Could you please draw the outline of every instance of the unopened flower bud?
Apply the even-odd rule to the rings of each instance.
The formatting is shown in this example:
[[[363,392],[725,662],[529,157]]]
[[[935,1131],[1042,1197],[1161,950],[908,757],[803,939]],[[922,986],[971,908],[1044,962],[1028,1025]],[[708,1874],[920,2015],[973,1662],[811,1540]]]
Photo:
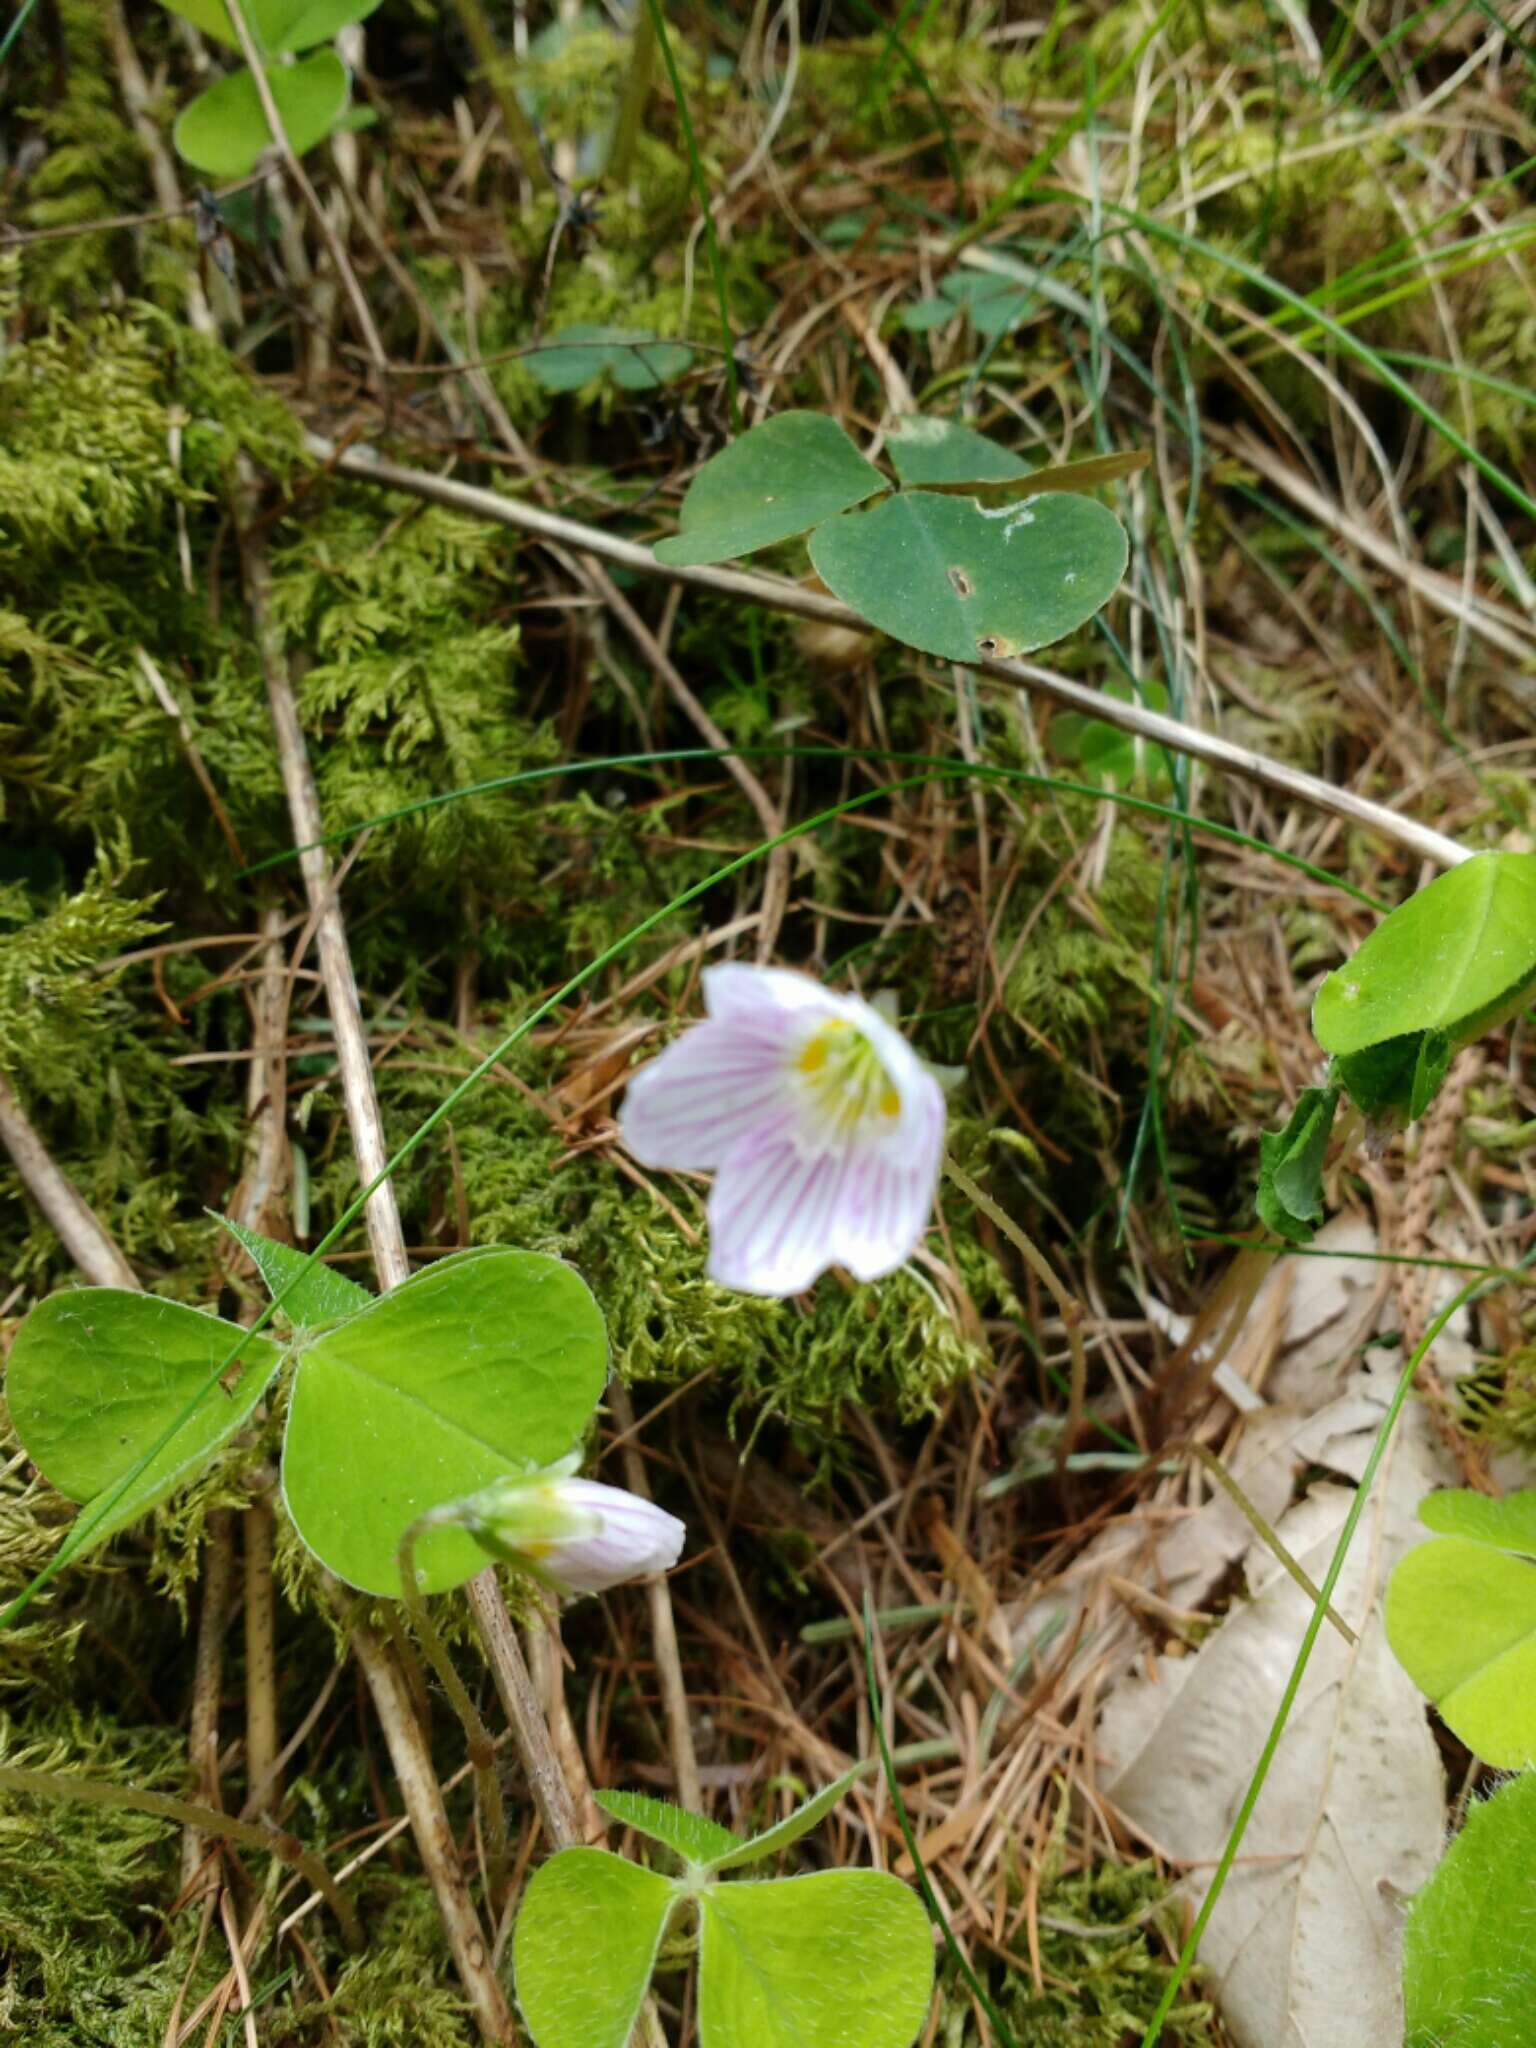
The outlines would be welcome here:
[[[522,1479],[501,1482],[462,1502],[455,1517],[490,1552],[568,1593],[596,1593],[631,1579],[662,1572],[677,1562],[686,1533],[684,1523],[640,1496],[574,1475],[572,1458]]]

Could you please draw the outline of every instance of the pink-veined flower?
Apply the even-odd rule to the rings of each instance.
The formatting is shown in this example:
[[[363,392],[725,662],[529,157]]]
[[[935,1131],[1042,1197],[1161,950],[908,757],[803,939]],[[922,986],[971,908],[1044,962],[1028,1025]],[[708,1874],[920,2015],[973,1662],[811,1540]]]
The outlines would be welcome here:
[[[663,1572],[676,1563],[686,1536],[684,1523],[639,1495],[575,1475],[578,1453],[523,1478],[504,1480],[425,1518],[454,1522],[470,1531],[484,1548],[567,1594],[596,1593],[631,1579]]]
[[[805,974],[726,963],[704,971],[705,1017],[631,1079],[621,1114],[622,1137],[637,1160],[651,1168],[713,1170],[708,1274],[723,1285],[756,1295],[785,1296],[801,1291],[834,1264],[867,1281],[895,1270],[917,1247],[929,1218],[942,1157],[945,1117],[941,1085],[883,1014],[861,998],[830,993]]]

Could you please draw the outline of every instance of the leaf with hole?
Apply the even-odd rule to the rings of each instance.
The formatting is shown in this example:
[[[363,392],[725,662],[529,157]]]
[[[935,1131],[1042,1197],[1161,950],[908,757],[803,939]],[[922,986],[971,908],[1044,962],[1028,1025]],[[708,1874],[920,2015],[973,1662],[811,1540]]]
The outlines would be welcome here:
[[[1405,2048],[1507,2048],[1529,2037],[1536,1996],[1536,1884],[1536,1773],[1527,1772],[1470,1806],[1464,1826],[1429,1881],[1412,1897],[1403,1935],[1403,1980],[1406,2026]]]
[[[601,1849],[574,1846],[556,1853],[535,1872],[524,1893],[513,1938],[513,1962],[518,2005],[537,2048],[627,2048],[678,1889],[672,1881]]]
[[[313,1266],[305,1253],[270,1238],[226,1216],[216,1218],[252,1259],[274,1301],[282,1296],[279,1314],[297,1330],[311,1330],[338,1322],[372,1304],[374,1295],[318,1260]]]
[[[1513,1494],[1500,1501],[1455,1491],[1430,1495],[1420,1506],[1420,1517],[1430,1528],[1448,1531],[1412,1549],[1397,1566],[1386,1589],[1385,1622],[1390,1647],[1412,1680],[1434,1703],[1443,1721],[1475,1754],[1501,1770],[1536,1764],[1536,1490]]]
[[[656,559],[667,566],[684,567],[730,559],[797,535],[889,486],[887,479],[860,455],[846,432],[827,415],[805,411],[790,411],[778,414],[727,444],[694,478],[681,505],[679,534],[655,544]]]
[[[988,511],[972,500],[909,490],[867,511],[831,519],[810,537],[811,562],[829,589],[890,637],[933,655],[964,663],[982,657],[1010,658],[1060,639],[1090,618],[1113,595],[1129,558],[1125,533],[1112,513],[1090,498],[1055,493]]]
[[[1029,466],[1014,453],[968,426],[938,417],[903,415],[892,422],[887,435],[887,454],[898,477],[906,485],[934,487],[1008,482],[1028,476]]]
[[[263,1336],[245,1336],[236,1326],[183,1305],[127,1290],[84,1288],[50,1295],[24,1320],[11,1348],[5,1390],[13,1424],[26,1453],[62,1494],[87,1503],[113,1490],[173,1423],[180,1427],[87,1538],[87,1548],[136,1520],[200,1471],[212,1455],[248,1421],[284,1358],[283,1348]],[[237,1361],[220,1380],[214,1376],[238,1349]]]
[[[698,1866],[710,1866],[742,1847],[739,1837],[705,1817],[652,1797],[615,1790],[605,1790],[594,1793],[595,1803],[613,1818],[672,1850],[683,1862]]]
[[[181,112],[173,131],[174,146],[183,160],[213,177],[233,179],[245,176],[273,141],[252,74],[245,68],[208,87]],[[300,156],[325,139],[345,111],[350,94],[350,74],[332,50],[321,50],[296,65],[274,67],[266,73],[280,120],[293,151]]]
[[[578,1441],[606,1382],[608,1354],[603,1318],[583,1280],[559,1259],[512,1248],[485,1248],[441,1260],[308,1345],[300,1356],[287,1424],[282,1472],[285,1501],[300,1536],[326,1567],[348,1583],[375,1594],[398,1597],[397,1547],[407,1527],[427,1510],[561,1457]],[[423,1592],[446,1591],[485,1567],[485,1553],[467,1532],[445,1527],[424,1532],[416,1551]]]
[[[794,1878],[713,1886],[701,1897],[698,1995],[699,2033],[707,2048],[807,2048],[807,2044],[837,2044],[837,2048],[908,2048],[922,2026],[930,2002],[934,1969],[933,1941],[925,1910],[914,1892],[888,1873],[835,1869]]]
[[[1325,979],[1314,1002],[1313,1029],[1318,1042],[1338,1060],[1341,1079],[1366,1114],[1419,1115],[1434,1097],[1454,1050],[1514,1015],[1536,994],[1536,854],[1495,852],[1475,856],[1437,878],[1388,915],[1346,964]]]
[[[524,365],[548,391],[573,392],[606,375],[622,389],[637,391],[655,389],[683,374],[693,363],[693,352],[683,343],[662,340],[650,330],[590,325],[572,325],[547,338],[545,345],[523,356]]]
[[[1303,1089],[1285,1126],[1278,1133],[1264,1132],[1260,1138],[1260,1177],[1255,1206],[1263,1224],[1291,1243],[1307,1244],[1323,1216],[1322,1173],[1340,1094],[1338,1087]]]

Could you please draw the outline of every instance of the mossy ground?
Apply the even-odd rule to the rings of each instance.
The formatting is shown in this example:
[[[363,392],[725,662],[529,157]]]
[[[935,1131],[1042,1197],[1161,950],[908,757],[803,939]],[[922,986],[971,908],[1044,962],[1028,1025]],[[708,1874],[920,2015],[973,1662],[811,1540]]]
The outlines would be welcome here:
[[[45,0],[5,63],[17,124],[3,201],[20,238],[0,245],[0,1073],[148,1288],[230,1308],[217,1228],[247,1145],[253,935],[270,905],[305,923],[292,863],[247,873],[293,844],[232,516],[240,463],[258,472],[274,596],[329,830],[407,812],[342,848],[349,933],[390,1137],[402,1139],[534,1001],[762,835],[753,810],[716,762],[653,759],[412,810],[487,779],[699,743],[660,681],[573,567],[478,519],[328,474],[303,433],[361,437],[645,539],[665,530],[684,474],[728,428],[716,295],[671,92],[657,84],[631,176],[573,230],[554,187],[522,192],[449,6],[389,0],[369,19],[355,182],[327,149],[311,165],[338,218],[368,208],[391,248],[346,229],[392,360],[385,408],[310,228],[276,189],[225,201],[238,275],[231,290],[188,220],[86,225],[160,210],[108,18],[96,0]],[[1515,476],[1531,474],[1536,303],[1520,237],[1535,195],[1467,149],[1506,249],[1439,267],[1424,252],[1467,232],[1396,114],[1466,56],[1436,21],[1375,56],[1338,26],[1321,68],[1270,7],[1189,7],[1168,20],[1096,128],[1073,117],[1144,36],[1149,14],[1120,0],[1018,35],[917,9],[899,46],[858,7],[824,11],[790,74],[786,24],[774,16],[766,75],[751,72],[745,11],[676,10],[683,80],[721,225],[723,279],[748,399],[829,408],[866,435],[893,397],[884,349],[920,405],[967,414],[1030,454],[1147,445],[1159,466],[1120,501],[1134,536],[1129,594],[1049,661],[1082,680],[1154,679],[1187,714],[1275,757],[1389,798],[1480,845],[1532,828],[1529,671],[1425,596],[1421,568],[1461,579],[1468,543],[1461,463],[1369,370],[1210,256],[1103,230],[1102,197],[1194,228],[1215,249],[1326,303],[1368,347],[1465,361],[1501,382],[1427,374],[1429,400]],[[661,1495],[730,1551],[677,1582],[686,1668],[722,1802],[809,1768],[782,1702],[852,1750],[861,1736],[858,1677],[797,1633],[827,1611],[833,1537],[891,1602],[914,1594],[868,1529],[893,1489],[921,1507],[899,1525],[929,1591],[954,1567],[940,1524],[1008,1599],[1094,1497],[1078,1488],[978,1509],[975,1483],[1063,1410],[1061,1335],[992,1228],[946,1192],[929,1259],[876,1288],[829,1278],[800,1303],[734,1298],[704,1280],[699,1184],[639,1184],[614,1162],[612,1096],[627,1061],[693,1011],[697,969],[760,904],[753,870],[667,917],[508,1059],[396,1177],[412,1250],[501,1241],[561,1253],[589,1278],[642,1408],[685,1388],[647,1439]],[[1100,1335],[1091,1392],[1120,1428],[1128,1374],[1156,1375],[1138,1288],[1192,1308],[1251,1219],[1257,1133],[1310,1074],[1304,991],[1360,929],[1341,898],[1238,851],[1070,795],[912,788],[797,843],[780,958],[899,998],[924,1053],[967,1070],[952,1102],[954,1150],[1085,1284]],[[181,1903],[177,1831],[139,1815],[5,1798],[0,1808],[0,2036],[52,2048],[158,2042],[228,1976],[224,1936]],[[210,1507],[247,1505],[240,1466],[274,1454],[276,1422],[177,1505],[50,1587],[0,1649],[0,1745],[11,1762],[183,1792],[201,1538]],[[814,646],[784,618],[618,578],[733,743],[849,751],[754,765],[793,819],[883,779],[878,750],[1050,770],[1048,717],[895,648]],[[953,1891],[1017,2038],[1055,2048],[1118,2048],[1148,2018],[1178,1925],[1156,1909],[1168,1874],[1121,1862],[1078,1809],[1036,1894],[1039,1954],[1008,1937]],[[472,2037],[413,1852],[397,1841],[353,1881],[369,1944],[349,1959],[321,1913],[252,1965],[259,2040],[455,2048]],[[287,1732],[336,1685],[290,1772],[287,1824],[342,1858],[395,1811],[378,1733],[286,1546],[280,1715]],[[573,1612],[571,1703],[593,1770],[666,1787],[666,1763],[641,1600]],[[288,1223],[312,1243],[356,1188],[330,1030],[310,958],[291,984]],[[1044,281],[1013,333],[905,329],[899,314],[933,290],[935,250],[1052,149],[995,239]],[[510,69],[566,178],[589,184],[625,73],[627,44],[598,16]],[[699,351],[675,389],[549,394],[516,354],[580,322],[649,327]],[[1393,848],[1180,767],[1160,792],[1397,897],[1414,877]],[[0,1315],[7,1331],[73,1268],[9,1165],[0,1164]],[[942,1631],[902,1668],[904,1739],[969,1741],[975,1702]],[[0,1494],[0,1593],[16,1591],[50,1555],[65,1513],[16,1456]],[[1251,434],[1378,522],[1410,576],[1322,527],[1250,465]],[[189,45],[163,10],[126,9],[162,136],[195,81]],[[1533,570],[1532,533],[1491,486],[1473,568],[1513,607]],[[1478,1415],[1530,1441],[1530,1310],[1514,1309]],[[1532,1116],[1528,1047],[1473,1102],[1501,1130]],[[241,1915],[298,1894],[251,1857],[231,1877]],[[791,1494],[708,1476],[746,1444]],[[1527,1155],[1487,1142],[1510,1200],[1528,1200]],[[1163,2038],[1210,2043],[1216,2023],[1191,1998]],[[239,1630],[230,1635],[224,1741],[240,1726]],[[947,1986],[940,2037],[971,2039],[976,2017]],[[1046,1843],[1046,1770],[1015,1832]],[[218,340],[187,321],[196,280],[222,314]],[[435,1716],[443,1776],[463,1763],[458,1728]],[[750,157],[782,95],[773,147]]]

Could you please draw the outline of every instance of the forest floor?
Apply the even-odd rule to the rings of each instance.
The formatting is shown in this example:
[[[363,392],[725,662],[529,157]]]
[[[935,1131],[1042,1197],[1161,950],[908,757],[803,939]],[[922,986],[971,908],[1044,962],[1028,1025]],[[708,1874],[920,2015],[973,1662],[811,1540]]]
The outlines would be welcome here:
[[[537,1666],[572,1783],[687,1795],[730,1827],[765,1822],[875,1748],[860,1607],[878,1613],[878,1694],[922,1860],[958,1944],[1013,2038],[1034,2048],[1133,2048],[1151,2020],[1262,1746],[1306,1608],[1272,1603],[1267,1555],[1210,1471],[1219,1459],[1313,1563],[1381,1412],[1381,1363],[1418,1338],[1463,1267],[1517,1264],[1536,1233],[1536,1050],[1518,1023],[1468,1049],[1421,1127],[1335,1159],[1315,1255],[1272,1260],[1254,1213],[1260,1144],[1322,1067],[1307,1021],[1316,984],[1436,868],[1435,839],[1529,851],[1536,822],[1535,54],[1530,5],[1331,10],[1275,4],[673,6],[672,58],[636,84],[619,9],[489,6],[505,57],[485,78],[448,0],[386,0],[343,43],[366,117],[305,157],[310,194],[274,169],[206,194],[170,141],[214,47],[149,0],[40,0],[0,72],[0,1135],[0,1344],[51,1289],[106,1279],[239,1316],[259,1293],[219,1214],[309,1249],[356,1192],[355,1131],[290,807],[296,739],[272,723],[274,671],[308,745],[387,1143],[398,1146],[534,1005],[604,958],[438,1125],[393,1179],[409,1260],[501,1243],[568,1258],[606,1315],[617,1379],[590,1448],[602,1478],[647,1485],[691,1532],[668,1598],[635,1586],[569,1607]],[[355,1956],[285,1865],[131,1808],[0,1798],[0,2037],[43,2048],[212,2041],[457,2048],[476,2037],[360,1667],[275,1490],[282,1395],[192,1487],[44,1587],[0,1647],[0,1749],[9,1765],[240,1807],[278,1743],[281,1822],[345,1873],[366,1937]],[[602,554],[671,533],[687,481],[733,430],[791,406],[829,413],[866,449],[904,412],[962,418],[1035,463],[1137,450],[1149,463],[1102,493],[1131,536],[1122,591],[1019,684]],[[618,1141],[624,1075],[698,1012],[702,967],[764,956],[898,1004],[923,1056],[951,1068],[950,1151],[988,1206],[950,1182],[915,1259],[869,1287],[835,1273],[785,1303],[730,1295],[704,1278],[704,1180],[644,1171]],[[1188,2047],[1287,2040],[1334,1895],[1325,1845],[1369,1837],[1358,1719],[1431,1740],[1361,1636],[1278,1759],[1284,1809],[1259,1826],[1161,2038]],[[1536,1316],[1516,1283],[1454,1325],[1413,1453],[1452,1484],[1536,1447]],[[17,1594],[52,1555],[71,1513],[9,1437],[0,1446],[0,1595]],[[887,1786],[873,1775],[791,1859],[914,1870]],[[1054,677],[1167,714],[1258,759],[1241,773],[1065,712]],[[1401,1830],[1405,1891],[1478,1772],[1442,1729],[1436,1789]],[[462,1733],[437,1701],[430,1748],[477,1902],[484,1903]],[[963,1975],[943,1956],[927,2041],[997,2038]],[[442,1622],[472,1691],[495,1706],[473,1635],[444,1599]],[[868,800],[720,880],[738,854],[855,796]],[[1391,1540],[1337,1594],[1364,1633]],[[1292,771],[1397,815],[1382,825],[1297,793]],[[61,1235],[34,1199],[55,1172],[89,1212]],[[517,1873],[543,1851],[510,1759]],[[659,1985],[671,2038],[694,2035],[685,1977]],[[356,1224],[329,1257],[371,1285],[370,1238]],[[555,538],[497,519],[496,500],[575,523]],[[1017,1250],[1022,1226],[1060,1276],[1066,1311]],[[596,325],[632,337],[605,358],[560,337]],[[509,140],[508,99],[543,141],[536,166]],[[748,564],[805,583],[802,543]],[[368,477],[368,449],[413,473],[401,489]]]

